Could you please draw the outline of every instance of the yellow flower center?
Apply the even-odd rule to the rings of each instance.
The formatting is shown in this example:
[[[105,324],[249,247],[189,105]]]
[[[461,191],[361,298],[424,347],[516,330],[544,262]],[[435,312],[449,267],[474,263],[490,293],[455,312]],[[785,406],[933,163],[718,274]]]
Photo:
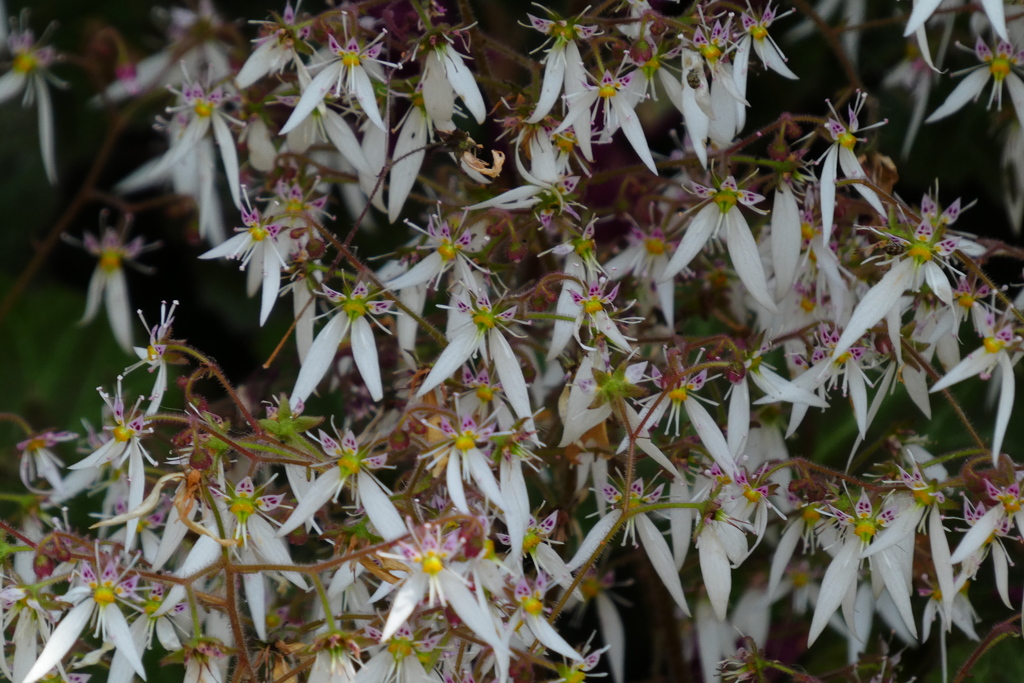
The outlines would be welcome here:
[[[95,589],[93,593],[93,598],[96,603],[102,606],[106,606],[115,602],[115,593],[112,587],[106,586],[102,586]]]
[[[524,611],[533,616],[538,616],[542,614],[543,610],[543,603],[535,597],[531,596],[523,601],[522,603]]]
[[[459,451],[465,452],[475,447],[475,443],[476,441],[473,435],[467,434],[463,434],[455,439],[454,445]]]
[[[476,395],[481,401],[486,402],[490,402],[494,397],[494,390],[487,386],[481,386],[476,388]]]
[[[917,504],[924,506],[928,506],[932,504],[935,495],[928,489],[914,489],[912,494]]]
[[[341,59],[343,66],[350,68],[362,65],[361,64],[361,60],[358,54],[353,52],[348,52],[343,55]]]
[[[473,316],[472,321],[479,327],[489,329],[493,329],[496,325],[493,314],[482,312]]]
[[[121,253],[116,250],[106,249],[101,252],[99,263],[100,269],[106,272],[113,272],[121,268]]]
[[[715,45],[710,44],[700,48],[701,55],[710,63],[715,63],[722,55],[721,49]]]
[[[997,58],[992,60],[989,67],[994,78],[997,82],[1001,82],[1011,72],[1011,66],[1009,60],[1005,58]]]
[[[988,353],[997,353],[1007,346],[1005,342],[994,337],[986,337],[983,342],[984,347]]]
[[[457,252],[454,246],[449,242],[444,242],[437,250],[444,261],[450,261],[456,257]]]
[[[351,476],[356,474],[360,467],[360,462],[356,454],[350,454],[340,458],[337,464],[339,468],[345,477]]]
[[[852,150],[856,143],[857,139],[853,134],[847,131],[838,136],[836,141],[842,146],[848,149]]]
[[[572,151],[576,144],[576,140],[575,136],[569,133],[563,132],[553,136],[552,141],[561,152],[568,153]]]
[[[802,520],[809,526],[816,524],[820,520],[822,515],[818,509],[814,507],[807,507],[802,510],[801,516]]]
[[[122,443],[126,442],[134,435],[132,430],[122,425],[119,425],[113,429],[112,433],[115,441]]]
[[[801,225],[801,232],[802,240],[806,241],[810,241],[818,233],[811,224],[804,221]]]
[[[1012,496],[1000,496],[999,499],[1008,515],[1013,515],[1021,510],[1021,504],[1020,500]]]
[[[541,539],[535,532],[528,532],[524,538],[523,543],[523,550],[526,552],[531,552],[541,543]]]
[[[800,302],[800,306],[804,311],[809,313],[814,311],[816,306],[815,302],[811,299],[807,297],[803,297]]]
[[[161,604],[158,600],[150,600],[145,603],[144,611],[147,615],[152,616],[160,608]]]
[[[388,652],[392,654],[396,661],[404,658],[412,654],[414,650],[411,642],[405,639],[393,639],[391,643],[388,646]]]
[[[300,200],[293,200],[288,201],[285,206],[285,210],[287,213],[298,214],[303,212],[305,208],[304,203]]]
[[[766,28],[761,25],[757,25],[750,30],[750,35],[756,40],[761,41],[768,37],[768,32]]]
[[[601,585],[595,578],[589,578],[582,581],[579,587],[585,599],[589,600],[594,598],[601,590]]]
[[[610,84],[608,85],[603,85],[598,88],[598,93],[601,98],[609,98],[614,96],[617,94],[618,90],[616,86]]]
[[[421,565],[424,572],[427,574],[432,576],[437,574],[443,570],[444,566],[442,558],[437,555],[434,551],[430,551],[422,561]]]
[[[160,355],[156,348],[152,345],[147,345],[147,360],[152,362],[159,359]]]
[[[584,683],[586,676],[585,672],[578,670],[573,670],[566,673],[563,678],[566,683]]]
[[[716,195],[713,202],[718,206],[723,214],[726,213],[736,205],[738,200],[738,197],[736,193],[730,190],[721,190]]]
[[[241,519],[250,517],[255,511],[255,507],[252,501],[246,498],[236,498],[229,507],[229,511],[231,512]]]
[[[852,356],[849,352],[845,352],[835,359],[835,363],[837,366],[845,364],[846,362],[850,360]]]
[[[342,307],[343,311],[351,317],[361,317],[367,313],[367,308],[364,300],[360,299],[351,299],[346,301]]]
[[[743,496],[751,503],[756,503],[760,501],[763,495],[758,491],[752,488],[748,488],[743,492]]]
[[[269,232],[265,227],[258,225],[248,229],[250,239],[256,242],[261,242],[269,236]]]
[[[193,108],[195,114],[201,117],[206,118],[212,115],[214,107],[210,103],[204,100],[198,100]]]
[[[32,53],[23,53],[16,56],[13,63],[13,71],[22,74],[27,74],[33,71],[39,66],[39,62]]]
[[[583,307],[585,312],[589,315],[593,315],[603,310],[603,305],[601,301],[593,298],[586,301]]]
[[[671,401],[676,402],[680,402],[685,401],[688,397],[688,390],[684,387],[679,387],[669,391],[668,396]]]
[[[808,573],[802,572],[796,572],[791,575],[792,584],[794,588],[799,588],[804,587],[808,585],[810,577]]]
[[[46,445],[46,441],[41,437],[35,437],[30,439],[26,445],[23,451],[33,451],[43,449]]]
[[[855,527],[855,534],[865,542],[871,539],[876,533],[877,529],[873,521],[869,520],[864,520],[857,523]]]
[[[664,241],[658,238],[646,238],[644,241],[647,252],[652,255],[661,255],[665,253],[666,249]]]
[[[932,252],[928,245],[922,244],[916,244],[908,250],[908,255],[920,264],[929,261],[933,258]]]

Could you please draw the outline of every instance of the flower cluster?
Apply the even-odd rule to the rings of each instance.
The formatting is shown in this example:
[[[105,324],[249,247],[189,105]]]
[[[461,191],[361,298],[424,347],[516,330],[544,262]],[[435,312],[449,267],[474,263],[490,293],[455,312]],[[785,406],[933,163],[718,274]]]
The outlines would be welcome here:
[[[770,111],[755,82],[782,90],[802,76],[772,34],[790,20],[771,3],[672,5],[635,0],[570,17],[522,15],[528,49],[442,2],[349,3],[323,9],[290,5],[258,21],[252,46],[204,0],[194,10],[173,10],[165,50],[132,66],[121,62],[98,99],[120,116],[152,116],[167,148],[106,190],[85,187],[75,210],[95,199],[120,211],[121,222],[79,242],[100,261],[87,291],[85,323],[105,304],[117,344],[133,358],[101,388],[103,425],[79,435],[2,414],[26,432],[14,443],[24,492],[0,527],[0,667],[14,683],[82,679],[104,666],[112,683],[161,679],[153,651],[189,682],[305,680],[309,683],[581,681],[607,670],[614,681],[682,677],[699,666],[705,680],[753,680],[815,666],[825,636],[845,640],[851,678],[900,666],[871,635],[879,622],[909,646],[929,639],[936,616],[943,658],[952,627],[977,640],[974,582],[990,557],[1000,602],[1018,611],[1017,538],[1024,533],[1021,450],[1013,435],[1017,365],[1024,354],[1024,312],[983,267],[995,255],[1022,258],[1020,250],[972,235],[967,205],[934,189],[916,202],[903,199],[878,144],[877,96],[851,85],[805,116]],[[169,204],[193,217],[194,259],[238,261],[259,304],[253,327],[288,329],[257,379],[240,386],[177,325],[190,302],[163,303],[144,347],[134,347],[125,266],[148,250],[146,213],[162,206],[139,191],[173,189]],[[977,60],[927,122],[952,116],[994,80],[989,109],[1002,107],[1003,87],[1024,122],[1022,19],[988,2],[970,8]],[[28,29],[23,22],[0,34],[0,103],[17,95],[37,101],[45,174],[58,180],[50,89],[63,57]],[[927,34],[953,15],[921,0],[904,25],[931,63]],[[654,617],[626,606],[616,575],[635,575]],[[672,653],[642,666],[632,653],[644,628]],[[843,62],[856,76],[856,30],[828,33]],[[970,408],[959,388],[991,380],[990,410]],[[144,366],[155,377],[151,391],[136,396],[129,387]],[[866,22],[864,2],[850,0],[847,19]],[[899,400],[916,412],[889,410]]]

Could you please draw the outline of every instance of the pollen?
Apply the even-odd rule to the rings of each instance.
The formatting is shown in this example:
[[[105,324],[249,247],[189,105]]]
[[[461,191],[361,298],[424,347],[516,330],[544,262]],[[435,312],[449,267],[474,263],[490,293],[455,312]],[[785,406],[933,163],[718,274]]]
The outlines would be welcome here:
[[[255,506],[251,500],[244,498],[236,498],[229,507],[229,511],[236,515],[238,518],[246,518],[255,512]]]
[[[489,402],[493,400],[494,396],[494,392],[492,388],[488,386],[480,386],[475,390],[476,395],[481,401],[485,402]]]
[[[920,264],[931,260],[933,256],[931,249],[926,245],[922,244],[916,244],[908,250],[908,255]]]
[[[1003,58],[996,58],[990,63],[989,68],[992,75],[997,82],[1001,82],[1010,73],[1011,69],[1009,61]]]
[[[449,242],[445,242],[440,246],[438,247],[437,251],[444,261],[450,261],[456,257],[457,251],[453,245]]]
[[[926,506],[931,505],[935,495],[928,489],[924,488],[922,489],[914,489],[912,494],[915,500],[919,505]]]
[[[720,209],[723,214],[726,213],[737,205],[738,197],[734,192],[727,190],[717,192],[714,202]]]
[[[854,530],[855,534],[865,542],[871,539],[876,533],[877,529],[873,521],[869,520],[864,520],[857,523]]]
[[[688,390],[684,387],[679,387],[669,391],[668,396],[669,399],[674,402],[681,402],[687,400],[688,396]]]
[[[35,56],[30,53],[25,53],[15,56],[13,64],[13,71],[20,74],[27,74],[36,69],[39,65],[39,63]]]
[[[201,117],[206,118],[211,116],[214,108],[210,103],[204,100],[198,100],[193,108],[195,114]]]
[[[836,140],[842,147],[852,150],[858,140],[853,134],[848,131],[846,131],[839,135]]]
[[[396,661],[399,661],[412,654],[413,654],[413,648],[411,643],[405,639],[394,639],[388,646],[388,652],[394,657]]]
[[[342,307],[343,311],[351,317],[359,317],[364,316],[367,312],[367,307],[364,300],[360,299],[352,299],[345,302]]]
[[[814,311],[816,306],[815,302],[811,299],[807,297],[803,297],[800,302],[800,306],[804,311],[809,313]]]
[[[618,90],[615,86],[610,84],[600,86],[598,93],[601,98],[609,98],[613,97],[617,94]]]
[[[127,442],[133,436],[133,430],[129,429],[121,424],[113,429],[112,433],[115,441],[122,443]]]
[[[1013,515],[1021,510],[1021,502],[1018,498],[1011,496],[1000,496],[1000,501],[1008,515]]]
[[[115,250],[104,250],[101,254],[99,262],[99,268],[107,273],[119,270],[121,267],[121,254]]]
[[[261,242],[269,236],[269,231],[265,227],[257,225],[248,230],[249,236],[254,242]]]
[[[424,572],[427,574],[432,576],[437,574],[442,571],[444,567],[443,560],[435,553],[431,551],[427,555],[422,561],[421,565]]]
[[[463,434],[455,439],[454,446],[459,450],[463,452],[469,451],[475,447],[476,441],[473,435],[467,434]]]
[[[768,37],[768,32],[766,28],[761,25],[757,25],[750,30],[750,34],[753,39],[760,41],[762,41]]]
[[[532,596],[524,600],[522,604],[524,611],[533,616],[540,616],[543,611],[543,603],[537,598]]]
[[[348,52],[343,55],[341,59],[343,66],[350,68],[356,67],[361,65],[361,60],[358,54],[354,52]]]
[[[994,337],[986,337],[983,342],[984,347],[988,353],[996,353],[1002,350],[1006,346],[1005,342]]]
[[[358,457],[354,454],[350,454],[338,460],[338,466],[342,473],[346,477],[351,476],[356,474],[361,466]]]
[[[666,250],[664,241],[658,238],[648,238],[644,240],[645,247],[648,253],[655,256],[664,254]]]
[[[957,297],[957,303],[963,308],[968,310],[972,308],[976,302],[975,297],[969,294],[965,294]]]
[[[102,606],[106,606],[115,602],[116,597],[113,589],[103,585],[102,587],[96,588],[93,593],[93,598],[96,603]]]
[[[590,299],[584,303],[583,307],[585,312],[589,315],[593,315],[598,313],[603,310],[603,305],[601,301],[597,299]]]
[[[496,324],[494,318],[494,316],[489,313],[480,312],[473,316],[472,320],[479,328],[493,329]]]
[[[721,49],[715,45],[709,44],[699,49],[701,54],[708,62],[713,64],[721,57],[722,53]]]
[[[525,536],[523,542],[523,550],[526,552],[531,552],[540,544],[541,538],[536,533],[528,532]]]
[[[758,503],[762,498],[762,493],[754,489],[748,488],[743,492],[743,496],[751,503]]]

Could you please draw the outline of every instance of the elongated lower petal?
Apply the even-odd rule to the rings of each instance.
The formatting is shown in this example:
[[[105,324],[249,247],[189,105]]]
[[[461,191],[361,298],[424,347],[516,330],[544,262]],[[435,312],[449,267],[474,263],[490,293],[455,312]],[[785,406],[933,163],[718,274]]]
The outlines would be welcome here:
[[[71,649],[86,626],[96,604],[93,600],[87,599],[71,609],[62,617],[59,623],[50,636],[38,659],[26,675],[22,683],[34,683],[52,670]]]

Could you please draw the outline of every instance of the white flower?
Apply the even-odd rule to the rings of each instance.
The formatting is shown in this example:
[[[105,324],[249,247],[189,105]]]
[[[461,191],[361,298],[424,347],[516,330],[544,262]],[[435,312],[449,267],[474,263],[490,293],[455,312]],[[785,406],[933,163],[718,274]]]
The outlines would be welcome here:
[[[60,471],[64,466],[63,461],[51,450],[56,444],[73,440],[79,436],[73,432],[46,430],[16,444],[16,448],[21,452],[21,457],[19,470],[22,482],[29,491],[37,492],[32,483],[37,478],[44,478],[51,486],[54,492],[58,494],[63,490],[64,486]]]
[[[235,228],[236,235],[199,256],[200,259],[226,258],[240,260],[240,270],[245,270],[254,258],[258,265],[254,270],[262,283],[260,322],[261,327],[265,323],[278,297],[281,285],[280,280],[281,271],[287,267],[286,259],[288,255],[290,240],[286,231],[282,236],[283,225],[272,221],[273,217],[263,217],[258,210],[250,206],[247,194],[244,198],[246,206],[242,210],[242,220],[245,227]]]
[[[63,85],[47,68],[58,58],[53,47],[41,47],[36,43],[33,32],[23,25],[20,30],[13,30],[5,38],[13,59],[12,70],[0,77],[0,105],[24,91],[23,104],[28,107],[33,101],[37,102],[39,135],[43,164],[47,177],[52,184],[56,184],[57,180],[53,110],[48,84]],[[6,13],[0,10],[0,22],[7,22]],[[0,39],[6,36],[0,34]]]
[[[363,46],[353,37],[347,39],[343,47],[331,33],[328,37],[330,53],[335,56],[333,60],[310,67],[322,69],[305,88],[299,101],[285,125],[280,132],[285,135],[295,128],[321,104],[328,93],[333,90],[336,96],[340,96],[343,87],[346,94],[356,99],[363,111],[374,125],[383,130],[385,126],[378,108],[370,76],[383,81],[382,65],[395,66],[378,59],[382,46],[381,41],[384,36],[383,32],[367,45]]]
[[[371,295],[365,283],[359,282],[347,296],[323,284],[322,292],[328,300],[339,308],[314,341],[301,368],[290,398],[291,405],[306,400],[330,368],[341,342],[350,333],[354,361],[374,401],[379,401],[383,396],[377,350],[368,316],[384,314],[390,310],[392,301],[370,301]]]
[[[481,292],[475,296],[474,303],[470,304],[457,295],[453,297],[451,309],[457,317],[448,334],[448,343],[417,392],[416,397],[422,397],[446,379],[482,348],[491,359],[510,405],[518,418],[531,418],[532,414],[527,387],[520,363],[511,346],[502,333],[515,318],[516,307],[507,307],[500,311],[493,307],[485,293]]]
[[[236,83],[239,88],[247,88],[265,75],[280,73],[286,68],[289,62],[299,66],[300,60],[294,44],[298,40],[304,41],[309,35],[312,28],[308,25],[296,25],[296,11],[288,1],[279,21],[251,22],[262,24],[266,27],[267,34],[253,41],[257,45],[236,76]]]
[[[834,117],[827,120],[826,127],[834,141],[822,158],[824,160],[820,178],[820,197],[823,233],[823,243],[828,244],[831,237],[835,207],[836,182],[838,170],[837,166],[842,169],[845,176],[852,179],[863,179],[867,178],[853,150],[858,141],[863,141],[854,134],[885,124],[884,120],[861,129],[858,117],[867,96],[865,92],[859,92],[854,103],[848,107],[848,125],[843,125],[829,101],[828,105]],[[879,214],[884,215],[885,211],[876,193],[859,182],[852,185]]]
[[[908,36],[920,28],[941,4],[942,0],[914,0],[914,6],[905,28],[904,36]],[[1005,17],[1004,5],[1002,0],[980,0],[980,4],[988,17],[996,33],[1004,40],[1008,39]]]
[[[486,116],[486,108],[472,71],[465,64],[461,55],[455,50],[450,37],[446,34],[442,34],[443,40],[427,51],[421,78],[424,106],[429,117],[435,122],[452,121],[454,112],[455,96],[459,96],[469,112],[478,123],[483,123]]]
[[[1005,83],[1019,120],[1024,127],[1024,82],[1015,70],[1020,68],[1024,59],[1024,51],[1017,51],[1012,43],[1002,40],[997,44],[995,55],[979,35],[974,49],[975,55],[982,64],[957,73],[957,75],[967,74],[951,93],[943,104],[925,120],[926,124],[947,117],[960,109],[970,100],[977,99],[990,78],[994,79],[995,83],[987,105],[990,108],[994,100],[1001,111],[1003,87]]]
[[[128,624],[117,602],[137,598],[134,593],[137,576],[125,579],[123,574],[119,575],[117,562],[108,562],[101,575],[97,576],[90,563],[84,563],[78,573],[79,581],[63,596],[64,600],[75,605],[63,617],[51,635],[46,645],[33,666],[21,683],[34,683],[50,672],[73,646],[94,615],[96,622],[96,631],[104,642],[111,642],[121,655],[126,657],[134,670],[142,679],[146,681],[146,671],[134,643]]]
[[[759,213],[764,213],[752,206],[764,200],[764,196],[745,190],[739,190],[735,179],[729,175],[717,190],[694,183],[694,193],[706,202],[693,218],[662,275],[662,279],[669,280],[686,267],[704,247],[708,240],[716,236],[724,223],[726,242],[736,273],[756,302],[770,312],[778,312],[773,299],[769,294],[764,269],[757,245],[744,218],[737,205],[741,204]]]
[[[549,587],[548,576],[540,570],[532,587],[526,577],[520,578],[514,590],[514,597],[519,606],[520,613],[528,628],[543,646],[569,659],[576,660],[583,660],[582,656],[566,642],[548,622],[544,615],[544,596]]]
[[[583,67],[583,61],[575,40],[586,41],[600,34],[597,27],[581,25],[574,19],[547,20],[528,14],[531,25],[534,29],[549,36],[554,41],[546,52],[543,62],[545,67],[540,96],[532,114],[525,123],[538,123],[546,116],[557,101],[559,93],[564,90],[566,99],[571,102],[576,95],[583,90],[586,80],[586,73]],[[584,154],[591,159],[588,139]],[[546,10],[551,11],[542,5],[537,5]]]
[[[788,13],[777,15],[769,2],[762,12],[759,19],[746,13],[741,13],[741,22],[744,32],[738,43],[734,57],[734,66],[733,73],[738,92],[745,97],[749,57],[752,49],[767,69],[771,69],[786,78],[795,80],[799,77],[786,66],[786,58],[777,44],[769,34],[768,29],[774,21]]]
[[[148,347],[134,347],[135,353],[141,360],[125,369],[125,375],[144,365],[148,365],[150,373],[157,371],[153,389],[150,395],[150,404],[146,411],[147,417],[155,414],[159,409],[162,398],[167,388],[167,346],[174,318],[174,312],[179,302],[173,301],[169,309],[163,301],[161,305],[160,323],[150,328],[150,337]],[[139,314],[144,326],[149,327],[140,309]]]
[[[585,84],[583,91],[575,95],[569,102],[569,110],[562,122],[552,133],[557,134],[572,126],[580,139],[589,138],[593,120],[600,109],[605,126],[600,139],[606,142],[620,128],[638,155],[651,172],[658,175],[644,132],[634,111],[641,98],[630,84],[637,70],[620,77],[606,70],[597,86]]]

